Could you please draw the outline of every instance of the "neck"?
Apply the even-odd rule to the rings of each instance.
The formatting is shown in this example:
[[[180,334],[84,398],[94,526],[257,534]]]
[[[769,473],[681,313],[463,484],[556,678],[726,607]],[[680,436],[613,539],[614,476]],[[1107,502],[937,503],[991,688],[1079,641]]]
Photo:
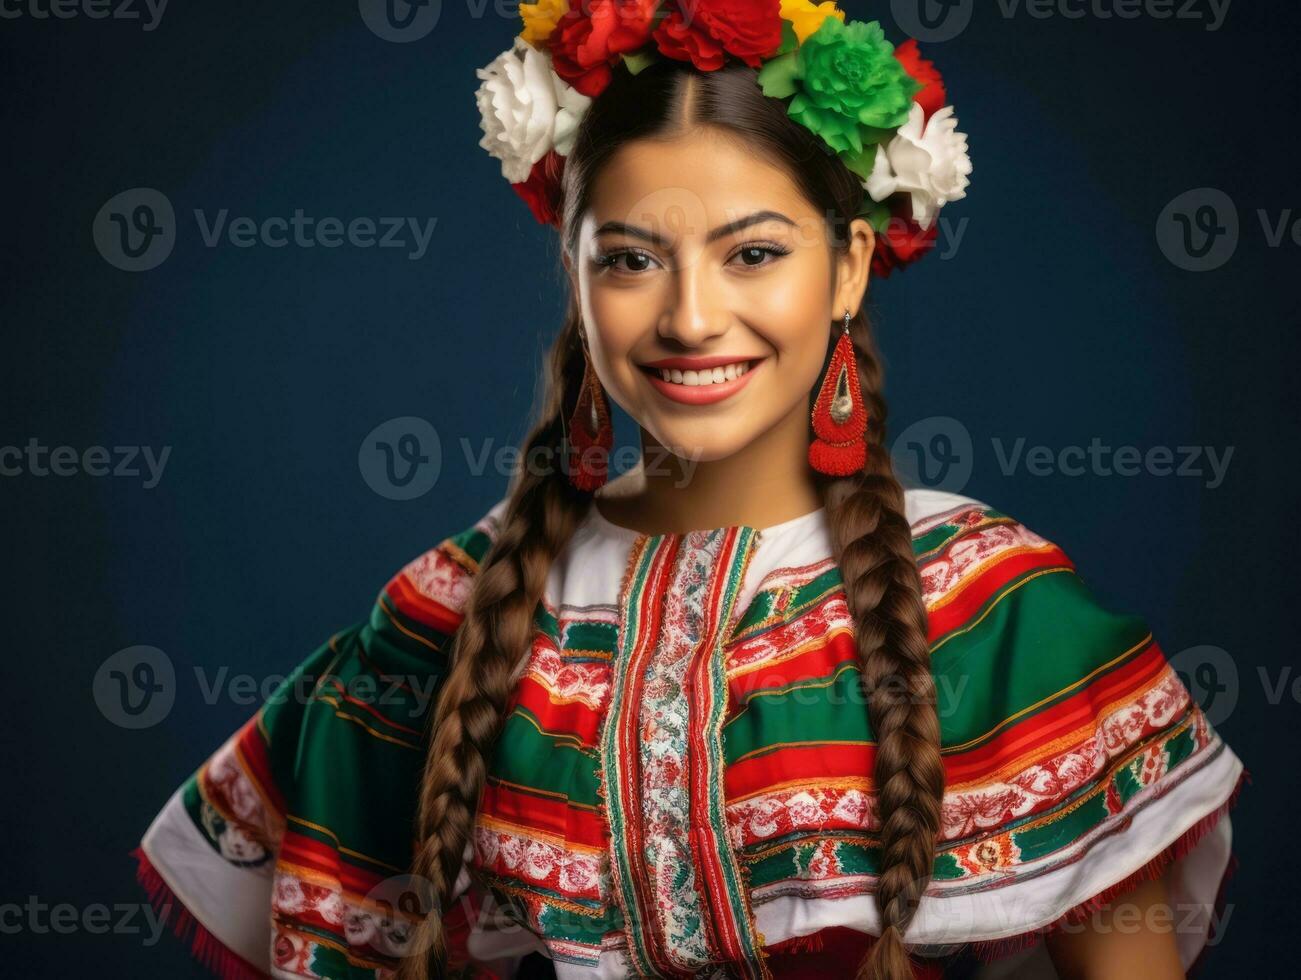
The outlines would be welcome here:
[[[741,524],[764,529],[818,509],[823,504],[808,460],[808,412],[802,407],[737,452],[719,460],[698,461],[668,453],[644,428],[641,432],[642,453],[639,465],[604,487],[597,497],[600,512],[614,523],[650,534],[671,533]]]

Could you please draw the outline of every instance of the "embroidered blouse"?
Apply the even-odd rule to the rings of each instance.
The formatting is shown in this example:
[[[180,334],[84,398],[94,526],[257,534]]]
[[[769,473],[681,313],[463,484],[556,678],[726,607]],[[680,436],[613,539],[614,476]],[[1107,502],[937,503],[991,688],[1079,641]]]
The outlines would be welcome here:
[[[762,530],[744,525],[653,536],[615,525],[592,508],[552,568],[490,764],[474,832],[446,919],[456,975],[508,978],[531,950],[549,957],[560,980],[638,976],[720,978],[842,975],[881,930],[872,894],[880,857],[872,771],[875,746],[862,691],[853,628],[823,509]],[[989,505],[951,493],[909,489],[906,502],[928,615],[947,783],[932,881],[905,938],[935,974],[959,952],[988,959],[1015,952],[1052,977],[1040,938],[1154,874],[1167,873],[1180,957],[1188,968],[1212,938],[1232,857],[1229,811],[1245,773],[1242,762],[1209,724],[1141,619],[1103,610],[1060,548]],[[384,586],[366,619],[334,635],[300,663],[279,690],[172,794],[135,850],[139,878],[179,931],[193,936],[194,951],[222,976],[387,978],[409,946],[418,909],[409,872],[428,721],[475,571],[498,530],[506,501],[412,560]]]

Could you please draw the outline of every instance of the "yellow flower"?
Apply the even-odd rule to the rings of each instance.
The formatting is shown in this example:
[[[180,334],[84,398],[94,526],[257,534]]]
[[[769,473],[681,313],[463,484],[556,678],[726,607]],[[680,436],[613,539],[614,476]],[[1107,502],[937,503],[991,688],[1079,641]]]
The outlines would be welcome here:
[[[803,44],[806,38],[817,30],[824,20],[833,16],[837,18],[843,23],[845,19],[845,13],[837,8],[832,0],[826,0],[816,5],[809,0],[780,0],[780,16],[791,23],[799,43]]]
[[[523,40],[536,48],[541,46],[546,41],[558,22],[568,10],[568,0],[539,0],[534,4],[519,3],[519,11],[524,23],[524,28],[519,35]]]

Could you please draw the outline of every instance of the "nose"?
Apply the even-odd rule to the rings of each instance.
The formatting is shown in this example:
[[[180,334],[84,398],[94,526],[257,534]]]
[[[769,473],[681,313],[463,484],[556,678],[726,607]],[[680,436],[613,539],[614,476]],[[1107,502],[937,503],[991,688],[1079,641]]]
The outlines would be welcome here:
[[[694,257],[686,256],[674,267],[668,307],[660,317],[658,331],[662,338],[674,341],[686,348],[696,348],[726,331],[731,320],[724,289],[698,252]]]

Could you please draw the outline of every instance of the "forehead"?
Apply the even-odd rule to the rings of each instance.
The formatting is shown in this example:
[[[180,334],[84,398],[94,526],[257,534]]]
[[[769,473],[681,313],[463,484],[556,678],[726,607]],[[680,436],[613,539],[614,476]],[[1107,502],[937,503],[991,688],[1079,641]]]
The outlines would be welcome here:
[[[657,224],[687,236],[703,236],[707,229],[759,210],[769,209],[781,212],[796,221],[816,219],[816,211],[783,168],[739,141],[710,128],[699,128],[672,140],[643,139],[631,142],[611,156],[596,177],[583,227],[589,231],[610,220],[639,225]]]

